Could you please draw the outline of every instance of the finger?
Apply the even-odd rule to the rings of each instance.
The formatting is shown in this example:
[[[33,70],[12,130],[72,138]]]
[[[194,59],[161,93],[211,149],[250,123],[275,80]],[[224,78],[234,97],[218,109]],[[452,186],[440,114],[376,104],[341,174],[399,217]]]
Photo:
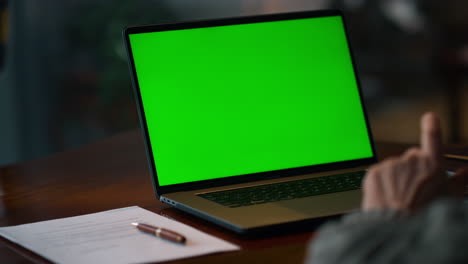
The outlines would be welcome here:
[[[419,163],[417,170],[418,176],[412,184],[411,183],[412,188],[410,188],[409,192],[411,195],[412,204],[411,202],[411,210],[415,210],[420,209],[426,206],[431,202],[441,196],[445,194],[447,190],[447,179],[440,170],[435,170],[430,166],[431,160],[425,158],[421,158],[423,159],[418,159]]]
[[[380,179],[379,174],[380,176],[380,170],[376,167],[372,167],[368,172],[365,177],[363,186],[363,190],[362,209],[365,211],[371,210],[380,209],[383,203],[381,198],[382,196],[382,190],[380,182],[379,184]]]
[[[415,147],[412,147],[408,149],[403,153],[402,157],[403,159],[407,159],[411,157],[418,157],[416,156],[420,155],[421,151],[419,148]]]
[[[429,178],[427,175],[427,171],[428,169],[426,164],[427,160],[426,158],[422,158],[424,155],[421,150],[420,154],[413,158],[413,166],[414,175],[408,185],[406,192],[407,192],[406,196],[410,210],[414,210],[416,206],[419,202],[416,200],[420,199],[420,193],[423,189],[423,185],[425,185]]]
[[[442,142],[440,124],[438,117],[432,112],[427,112],[429,113],[425,113],[421,119],[421,147],[422,151],[430,157],[434,161],[438,161],[442,159]]]
[[[398,185],[399,179],[401,176],[400,174],[402,169],[400,159],[394,158],[396,159],[390,159],[382,164],[381,173],[381,188],[385,190],[382,196],[387,206],[393,209],[397,209],[401,207],[400,189]]]
[[[401,159],[405,169],[401,172],[399,172],[400,177],[399,178],[399,186],[401,190],[405,189],[405,190],[409,188],[415,180],[415,179],[419,177],[418,173],[419,171],[419,166],[421,154],[421,150],[417,148],[412,148],[407,151]],[[408,196],[405,197],[408,198]]]

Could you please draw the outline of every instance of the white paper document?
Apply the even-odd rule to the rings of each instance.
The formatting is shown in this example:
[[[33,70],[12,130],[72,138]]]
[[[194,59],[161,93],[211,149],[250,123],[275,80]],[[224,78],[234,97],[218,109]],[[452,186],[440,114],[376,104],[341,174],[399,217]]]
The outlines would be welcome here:
[[[218,252],[238,250],[239,247],[186,225],[164,217],[139,207],[138,206],[124,208],[85,215],[16,226],[0,228],[0,235],[54,262],[61,263],[134,263],[167,261]],[[134,222],[139,222],[169,229],[184,235],[187,240],[187,244],[177,244],[142,232],[130,224]]]

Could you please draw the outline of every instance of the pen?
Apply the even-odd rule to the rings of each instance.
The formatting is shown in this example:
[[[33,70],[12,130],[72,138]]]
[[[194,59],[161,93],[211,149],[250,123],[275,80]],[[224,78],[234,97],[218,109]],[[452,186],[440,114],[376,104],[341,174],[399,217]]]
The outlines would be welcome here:
[[[178,243],[185,244],[186,240],[186,238],[182,235],[170,230],[164,228],[156,227],[147,224],[139,223],[135,223],[135,222],[131,224],[133,225],[141,231],[152,234],[163,239]]]
[[[443,155],[447,158],[453,159],[464,160],[464,161],[468,161],[468,156],[462,155],[447,154]]]

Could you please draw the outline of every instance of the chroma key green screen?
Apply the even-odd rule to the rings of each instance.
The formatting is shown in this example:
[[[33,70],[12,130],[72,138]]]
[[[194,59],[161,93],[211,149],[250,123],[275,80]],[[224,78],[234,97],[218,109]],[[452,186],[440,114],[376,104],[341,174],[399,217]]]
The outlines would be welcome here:
[[[158,179],[161,186],[276,170],[372,157],[372,150],[341,16],[334,16],[189,29],[146,33],[130,34],[130,46],[132,51]]]

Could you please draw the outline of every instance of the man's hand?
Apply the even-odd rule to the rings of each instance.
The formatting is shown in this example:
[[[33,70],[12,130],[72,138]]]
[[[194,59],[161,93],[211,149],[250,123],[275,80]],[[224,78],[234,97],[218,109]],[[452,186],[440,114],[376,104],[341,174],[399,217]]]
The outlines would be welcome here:
[[[363,185],[363,190],[364,194],[362,204],[362,210],[388,209],[392,209],[400,211],[411,212],[423,207],[442,194],[446,194],[452,190],[460,193],[460,183],[464,190],[464,179],[468,172],[467,170],[461,171],[455,175],[452,182],[457,184],[453,187],[442,169],[442,146],[441,131],[438,118],[434,113],[426,113],[421,120],[421,144],[420,148],[412,148],[406,151],[402,156],[386,160],[370,168],[365,178]]]

